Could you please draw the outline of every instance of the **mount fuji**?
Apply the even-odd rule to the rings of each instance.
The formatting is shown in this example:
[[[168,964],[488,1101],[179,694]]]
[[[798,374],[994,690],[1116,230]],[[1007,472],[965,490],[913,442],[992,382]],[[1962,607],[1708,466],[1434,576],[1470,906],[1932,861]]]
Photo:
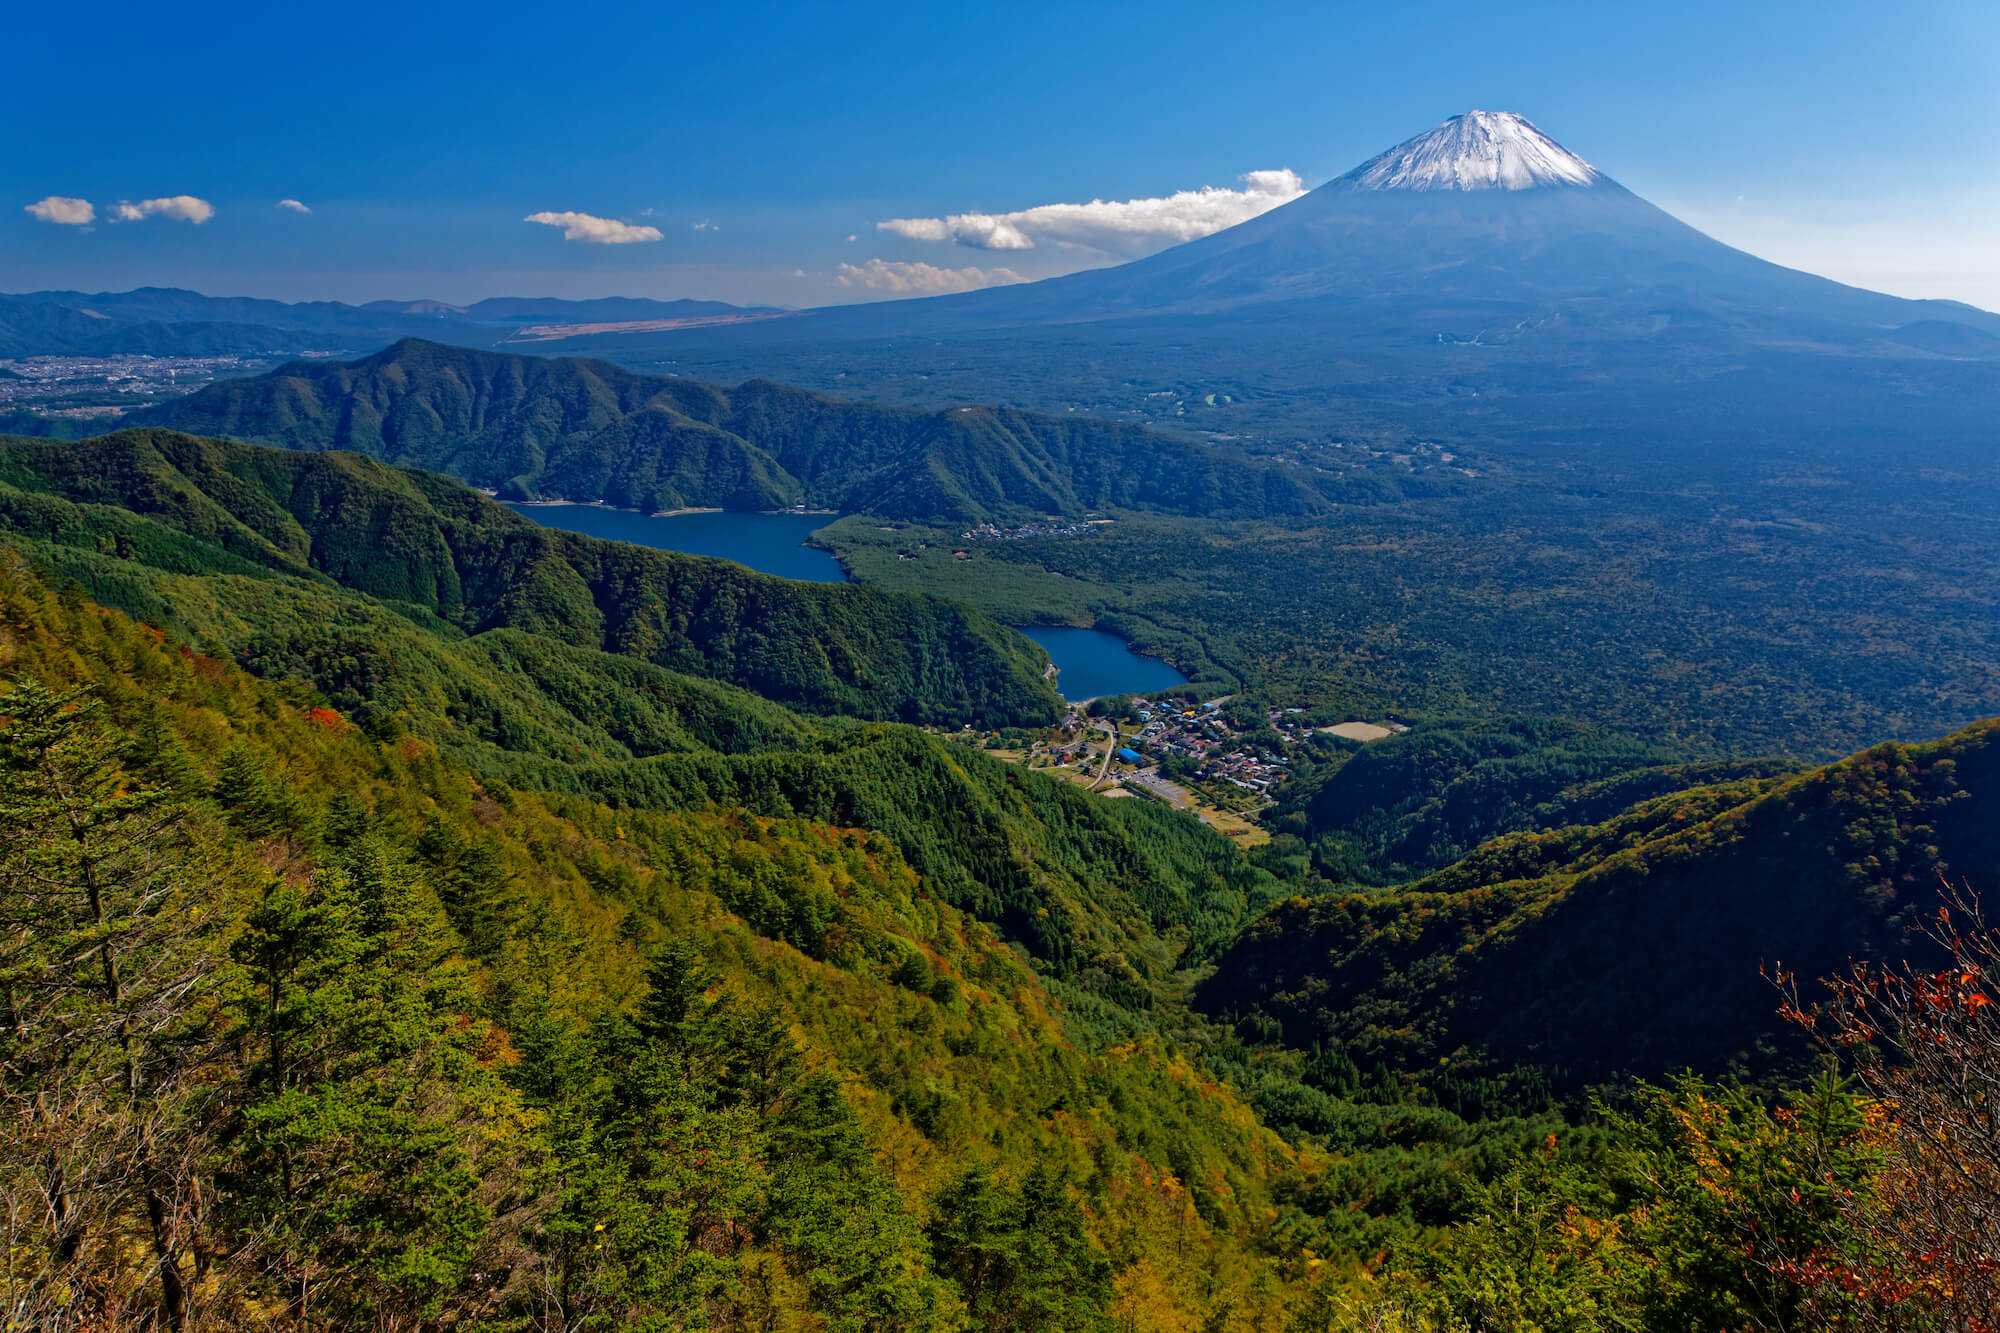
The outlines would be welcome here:
[[[1497,316],[1581,323],[1601,331],[1655,334],[1692,324],[1759,327],[1788,338],[1804,333],[1846,341],[1876,337],[1919,319],[1958,319],[2000,335],[2000,317],[1949,302],[1915,302],[1872,293],[1769,263],[1714,240],[1648,203],[1514,113],[1474,111],[1443,122],[1284,206],[1231,228],[1124,265],[977,293],[822,312],[813,323],[988,320],[1030,322],[1310,302],[1286,316],[1313,325],[1327,320],[1452,339],[1476,337]]]
[[[1451,119],[1371,160],[1344,177],[1358,189],[1469,190],[1492,189],[1520,190],[1544,187],[1591,186],[1601,178],[1595,168],[1552,140],[1526,119],[1510,112],[1491,113],[1477,110]]]
[[[1915,413],[1982,436],[2000,399],[2000,317],[1961,303],[1898,299],[1783,267],[1718,242],[1646,201],[1515,113],[1475,111],[1450,119],[1284,205],[1230,228],[1123,265],[964,294],[809,311],[759,324],[689,330],[655,338],[591,340],[574,350],[630,362],[665,360],[704,379],[756,374],[907,403],[1004,397],[1035,407],[1147,415],[1146,399],[1178,386],[1263,404],[1262,422],[1319,431],[1369,424],[1515,436],[1525,429],[1608,433],[1672,421],[1705,434],[1777,431],[1811,418],[1828,430],[1877,432]]]

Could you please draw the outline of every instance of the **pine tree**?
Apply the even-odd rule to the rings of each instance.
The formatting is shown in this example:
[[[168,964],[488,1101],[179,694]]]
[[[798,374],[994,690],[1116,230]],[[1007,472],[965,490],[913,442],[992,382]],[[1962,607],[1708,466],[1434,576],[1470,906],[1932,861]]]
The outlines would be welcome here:
[[[428,1320],[475,1294],[466,1289],[489,1236],[488,1177],[504,1159],[513,1098],[481,1055],[496,1036],[482,1019],[468,969],[434,893],[411,866],[370,836],[304,882],[273,882],[236,950],[250,977],[243,1018],[256,1043],[233,1146],[237,1226],[253,1240],[295,1318],[339,1321],[394,1312]]]
[[[814,1073],[793,1082],[771,1124],[768,1230],[783,1247],[789,1269],[804,1285],[806,1305],[838,1333],[858,1333],[862,1330],[935,1330],[953,1327],[957,1305],[947,1286],[931,1273],[922,1234],[869,1151],[859,1122],[836,1078]]]
[[[649,990],[632,1018],[603,1025],[599,1039],[603,1094],[592,1099],[593,1121],[570,1115],[559,1148],[569,1167],[565,1194],[547,1228],[558,1269],[554,1285],[563,1293],[564,1326],[671,1328],[701,1324],[710,1305],[728,1302],[734,1294],[739,1252],[750,1237],[759,1183],[756,1119],[751,1107],[726,1101],[728,1051],[722,1039],[731,1005],[706,995],[712,978],[696,951],[678,943],[657,954],[648,972]]]
[[[84,689],[61,694],[27,682],[0,699],[0,867],[0,987],[4,987],[4,1028],[0,1035],[0,1186],[14,1234],[3,1238],[10,1317],[76,1319],[150,1305],[162,1325],[176,1329],[186,1321],[203,1164],[194,1150],[195,1073],[210,1055],[223,893],[217,869],[186,835],[184,812],[159,791],[129,784],[97,701]],[[142,1284],[119,1276],[128,1263],[118,1236],[141,1221],[151,1249]]]
[[[272,785],[259,758],[245,745],[233,745],[223,753],[210,795],[227,814],[234,825],[250,837],[262,838],[296,826],[301,822],[293,804],[282,791]]]
[[[471,840],[462,827],[434,813],[419,836],[414,850],[429,871],[449,918],[473,956],[487,960],[496,956],[513,933],[512,922],[520,907],[511,886],[511,877],[490,845]]]
[[[937,1271],[958,1284],[975,1327],[1024,1333],[1108,1333],[1112,1326],[1108,1308],[1114,1294],[1112,1265],[1089,1237],[1083,1212],[1072,1196],[1065,1173],[1037,1164],[1014,1189],[977,1167],[962,1174],[933,1202],[933,1219],[927,1231]]]

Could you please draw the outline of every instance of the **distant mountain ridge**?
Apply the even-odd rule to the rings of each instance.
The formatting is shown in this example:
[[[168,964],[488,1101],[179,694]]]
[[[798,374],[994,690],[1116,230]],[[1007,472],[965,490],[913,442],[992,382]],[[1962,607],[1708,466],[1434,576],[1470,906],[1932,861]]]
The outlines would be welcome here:
[[[764,311],[769,307],[744,307],[723,302],[681,299],[668,301],[624,297],[581,299],[500,297],[485,299],[463,306],[428,300],[406,302],[379,300],[363,304],[363,310],[464,319],[477,324],[503,324],[527,322],[609,322],[670,320]]]
[[[213,297],[184,289],[147,287],[124,292],[42,291],[0,295],[0,356],[149,354],[156,355],[265,355],[331,350],[367,350],[419,333],[479,345],[497,343],[522,324],[661,323],[769,313],[766,307],[739,307],[721,302],[617,297],[593,300],[499,297],[461,306],[433,300],[376,300],[358,306],[332,300],[292,303],[260,298]]]
[[[1373,492],[1299,469],[1272,466],[1117,423],[977,407],[922,413],[835,400],[763,381],[728,390],[684,380],[647,377],[604,363],[507,355],[408,340],[359,361],[296,363],[254,379],[225,381],[133,416],[135,423],[305,450],[348,449],[390,462],[448,473],[511,498],[562,497],[654,511],[694,505],[760,511],[794,504],[917,520],[977,520],[1019,514],[1073,514],[1113,507],[1239,517],[1324,513],[1337,498],[1373,499]]]

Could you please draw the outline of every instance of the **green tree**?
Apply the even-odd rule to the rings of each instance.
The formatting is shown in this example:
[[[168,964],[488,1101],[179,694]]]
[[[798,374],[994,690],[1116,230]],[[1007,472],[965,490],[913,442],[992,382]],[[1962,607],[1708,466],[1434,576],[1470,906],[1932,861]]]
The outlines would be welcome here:
[[[136,1303],[175,1329],[186,1321],[204,1164],[195,1150],[198,1070],[214,1053],[211,1028],[224,897],[219,868],[187,835],[184,812],[161,791],[131,784],[119,763],[119,742],[88,689],[57,692],[28,681],[0,700],[0,896],[0,988],[4,988],[4,1022],[0,1030],[0,1187],[13,1234],[5,1238],[5,1285],[10,1318],[110,1317]],[[142,1292],[115,1276],[126,1263],[119,1250],[133,1228],[151,1245]]]
[[[964,1171],[934,1201],[928,1235],[937,1271],[958,1285],[974,1327],[1011,1333],[1079,1333],[1112,1328],[1108,1307],[1113,1296],[1112,1266],[1088,1235],[1083,1216],[1063,1173],[1038,1164],[1013,1188],[980,1167]]]
[[[258,1248],[260,1267],[274,1276],[295,1318],[333,1322],[398,1312],[420,1318],[437,1318],[473,1272],[490,1220],[484,1178],[503,1159],[512,1098],[482,1057],[497,1036],[481,1018],[466,966],[433,891],[409,864],[371,836],[305,881],[275,881],[250,917],[235,954],[247,972],[242,1021],[256,1042],[233,1140],[236,1223]]]

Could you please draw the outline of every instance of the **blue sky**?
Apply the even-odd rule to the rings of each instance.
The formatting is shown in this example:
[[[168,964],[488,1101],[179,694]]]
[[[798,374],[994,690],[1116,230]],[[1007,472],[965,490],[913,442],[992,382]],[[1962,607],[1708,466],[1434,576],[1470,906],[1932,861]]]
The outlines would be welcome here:
[[[1243,188],[1245,173],[1285,169],[1314,185],[1452,114],[1475,107],[1518,111],[1620,181],[1715,235],[1772,258],[1895,292],[2000,304],[2000,4],[1936,3],[1422,4],[1036,6],[690,4],[602,7],[490,1],[484,4],[27,6],[5,22],[13,58],[0,98],[9,140],[0,160],[0,290],[157,284],[289,299],[619,294],[812,304],[879,297],[894,273],[1032,277],[1109,261],[1163,240],[1049,231],[1031,248],[997,251],[878,229],[879,222]],[[90,225],[38,220],[27,208],[45,199],[90,201]],[[660,239],[598,245],[586,237],[618,228],[655,230]],[[590,215],[584,232],[522,221],[534,213]],[[146,217],[113,221],[121,201]]]

